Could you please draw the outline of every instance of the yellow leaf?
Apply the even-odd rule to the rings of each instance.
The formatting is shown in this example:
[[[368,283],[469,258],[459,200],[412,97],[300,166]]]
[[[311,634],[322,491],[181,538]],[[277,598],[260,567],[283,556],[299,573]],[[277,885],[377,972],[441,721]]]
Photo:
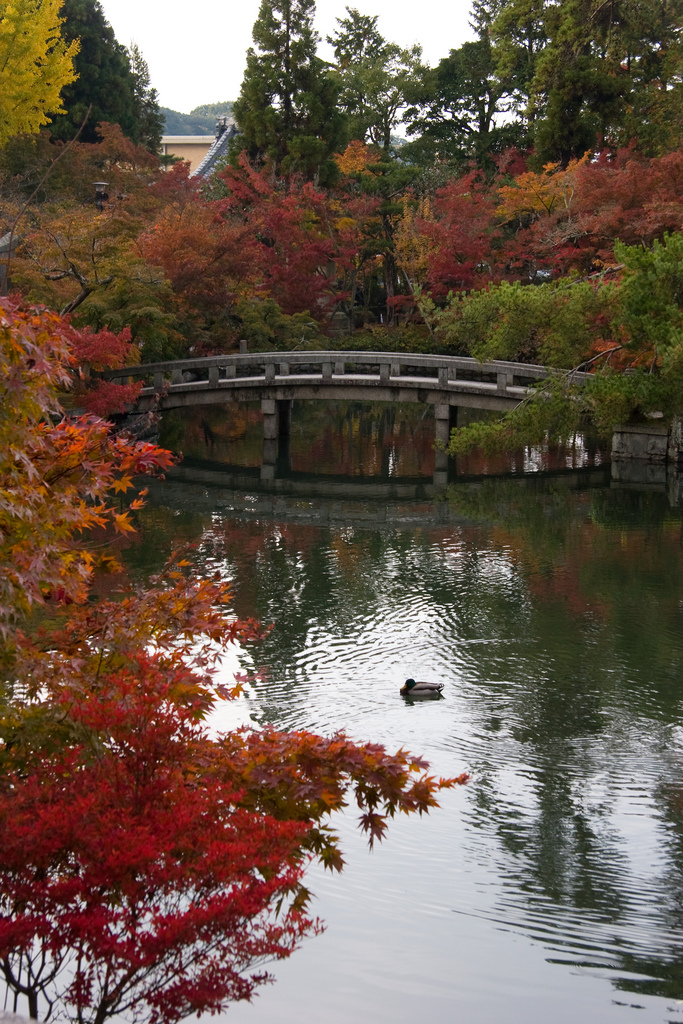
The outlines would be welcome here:
[[[114,525],[117,532],[125,533],[130,532],[135,532],[134,528],[131,524],[127,513],[123,513],[119,514],[114,514]]]
[[[58,16],[63,0],[0,0],[0,148],[11,136],[21,133],[33,134],[50,121],[49,114],[64,110],[60,94],[63,88],[75,80],[73,61],[79,49],[79,41],[74,41],[67,46],[59,33],[63,19]]]
[[[128,476],[124,476],[119,479],[114,481],[113,486],[115,493],[124,492],[132,486],[132,477]]]

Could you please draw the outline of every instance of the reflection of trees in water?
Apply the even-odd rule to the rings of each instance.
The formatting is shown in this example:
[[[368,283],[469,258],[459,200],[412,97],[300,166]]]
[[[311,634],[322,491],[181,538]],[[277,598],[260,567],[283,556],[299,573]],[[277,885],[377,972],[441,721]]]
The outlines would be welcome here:
[[[457,472],[459,476],[470,476],[501,474],[560,471],[592,466],[596,467],[604,464],[606,455],[604,447],[596,437],[584,434],[577,434],[568,442],[551,446],[546,444],[498,453],[489,454],[479,449],[457,457]],[[464,426],[472,422],[498,420],[502,414],[483,410],[458,409],[458,426]]]
[[[307,472],[321,472],[348,476],[373,477],[430,476],[433,471],[434,422],[431,407],[408,403],[316,402],[294,402],[291,426],[290,450],[292,470]]]
[[[495,730],[507,727],[508,758],[525,767],[512,792],[506,791],[507,761],[484,761],[473,813],[479,828],[495,827],[503,852],[508,897],[500,911],[572,962],[614,967],[619,988],[639,993],[682,997],[680,929],[683,925],[683,805],[665,807],[657,794],[658,775],[668,769],[663,755],[671,723],[680,723],[680,681],[683,676],[681,589],[683,574],[680,513],[670,512],[663,495],[600,490],[572,493],[557,479],[546,492],[539,480],[529,487],[516,481],[488,481],[477,487],[453,487],[452,499],[461,513],[489,524],[488,542],[510,558],[522,576],[532,609],[527,636],[528,656],[511,669],[505,717],[494,716]],[[665,867],[630,868],[626,846],[615,826],[619,800],[644,799],[650,814],[675,824],[678,843],[666,839]],[[567,933],[554,936],[553,908],[568,908]],[[482,708],[482,725],[491,728],[490,710]],[[482,679],[494,679],[483,657]],[[629,971],[643,978],[623,978]]]
[[[475,774],[467,812],[470,835],[493,834],[503,894],[495,911],[499,919],[548,945],[554,960],[613,968],[616,986],[630,992],[683,998],[681,939],[683,924],[683,791],[660,779],[677,780],[681,766],[667,750],[672,725],[681,723],[680,681],[683,677],[683,562],[680,513],[668,510],[663,496],[597,489],[573,490],[560,479],[490,480],[454,488],[451,497],[467,526],[381,531],[235,519],[149,508],[141,514],[143,531],[153,527],[156,553],[172,543],[179,521],[184,535],[197,537],[197,566],[216,566],[235,580],[235,611],[276,625],[252,652],[254,663],[268,665],[278,684],[276,697],[265,688],[258,701],[263,716],[273,720],[292,718],[287,702],[298,686],[299,659],[311,635],[353,643],[360,624],[381,620],[387,610],[410,617],[411,609],[429,609],[429,640],[462,674],[458,699],[468,719],[467,758]],[[660,825],[656,865],[632,864],[619,822],[634,802]],[[466,646],[481,638],[494,642]]]
[[[659,775],[678,772],[662,752],[670,733],[664,721],[647,720],[652,713],[661,718],[665,703],[634,712],[634,686],[623,677],[617,686],[606,685],[610,673],[596,670],[592,678],[584,674],[581,686],[567,671],[556,674],[557,702],[549,677],[524,687],[514,676],[506,691],[509,703],[505,717],[493,719],[503,745],[502,752],[491,745],[476,764],[468,817],[473,830],[495,834],[498,844],[496,871],[504,885],[492,911],[493,918],[542,942],[555,962],[610,970],[619,989],[638,993],[682,998],[683,850],[669,838],[672,823],[680,834],[683,807],[663,807],[658,791]],[[639,814],[649,819],[648,828],[658,832],[653,860],[631,863],[631,842],[637,845],[641,832],[634,824]],[[485,703],[480,710],[483,721],[490,711]]]
[[[683,513],[669,508],[664,495],[603,489],[572,492],[559,476],[551,481],[489,480],[472,486],[458,485],[450,489],[451,504],[458,512],[489,527],[488,542],[507,555],[521,571],[546,644],[566,658],[582,637],[593,638],[582,660],[588,670],[596,662],[631,672],[647,706],[652,676],[658,677],[657,689],[668,691],[668,712],[676,708],[681,670],[680,632],[683,621],[680,599],[683,581]]]
[[[433,412],[430,406],[406,403],[329,402],[311,401],[294,401],[291,418],[290,455],[293,470],[298,471],[364,477],[432,476],[434,461],[434,431]],[[251,467],[260,465],[262,460],[262,419],[259,402],[218,404],[170,411],[163,414],[160,443],[190,458]]]
[[[171,410],[163,413],[159,443],[186,457],[228,464],[255,467],[260,465],[262,460],[262,419],[259,402],[229,403],[200,406],[193,408]]]

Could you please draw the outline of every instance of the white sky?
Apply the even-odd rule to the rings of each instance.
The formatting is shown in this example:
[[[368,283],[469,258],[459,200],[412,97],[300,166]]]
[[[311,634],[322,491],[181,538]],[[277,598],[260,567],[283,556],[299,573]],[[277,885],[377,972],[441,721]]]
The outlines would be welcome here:
[[[189,0],[101,0],[105,14],[113,27],[118,40],[125,45],[136,41],[149,65],[152,83],[158,91],[161,105],[187,113],[199,104],[235,99],[239,92],[244,69],[246,50],[251,43],[251,29],[259,11],[260,0]],[[346,5],[356,7],[362,14],[379,15],[379,29],[386,38],[403,46],[421,43],[427,63],[433,64],[473,35],[468,25],[470,0],[318,0],[316,26],[323,38],[336,29],[336,17],[343,17]],[[321,47],[320,56],[328,57]]]

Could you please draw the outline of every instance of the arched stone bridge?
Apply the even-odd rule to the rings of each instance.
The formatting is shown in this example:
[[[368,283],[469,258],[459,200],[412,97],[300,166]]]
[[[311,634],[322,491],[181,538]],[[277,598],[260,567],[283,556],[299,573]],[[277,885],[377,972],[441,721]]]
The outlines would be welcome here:
[[[529,386],[555,372],[539,365],[501,361],[481,362],[469,357],[357,351],[298,351],[234,354],[137,365],[103,372],[104,379],[122,381],[144,381],[137,405],[141,413],[153,407],[164,410],[209,404],[260,400],[264,419],[264,441],[277,442],[277,437],[288,432],[291,400],[343,400],[377,402],[412,402],[433,405],[437,441],[447,441],[456,422],[458,406],[505,411],[514,407],[528,394]],[[446,471],[446,457],[437,451],[437,471]],[[574,380],[583,381],[587,374],[575,373]],[[264,462],[269,462],[267,449],[264,445]]]

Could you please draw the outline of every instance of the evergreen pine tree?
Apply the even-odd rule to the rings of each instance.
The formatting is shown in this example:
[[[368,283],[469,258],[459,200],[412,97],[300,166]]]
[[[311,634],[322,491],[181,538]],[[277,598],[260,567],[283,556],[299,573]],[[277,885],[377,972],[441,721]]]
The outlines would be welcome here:
[[[336,172],[331,156],[344,145],[345,120],[337,105],[338,87],[330,76],[328,66],[315,54],[319,38],[313,27],[315,0],[262,0],[258,18],[253,27],[254,48],[248,49],[246,70],[239,97],[232,108],[241,134],[235,142],[255,162],[272,161],[277,173],[286,177],[293,173],[303,173],[307,178],[328,181]]]
[[[99,142],[96,127],[101,120],[119,124],[125,135],[137,142],[135,81],[126,49],[117,41],[113,30],[107,21],[99,0],[65,0],[61,13],[63,17],[62,36],[68,44],[75,39],[80,39],[80,49],[74,60],[74,67],[78,77],[73,83],[65,87],[62,94],[66,114],[54,118],[51,130],[53,137],[64,140],[71,139],[81,124],[90,103],[92,107],[88,121],[80,136],[80,142]]]
[[[391,136],[401,119],[401,110],[405,105],[409,94],[420,86],[426,70],[421,64],[421,48],[416,45],[407,50],[388,42],[379,32],[377,25],[378,17],[361,14],[357,9],[346,7],[347,18],[337,19],[338,30],[326,40],[333,46],[337,64],[335,73],[341,85],[340,104],[349,119],[350,137],[375,143],[383,148],[385,159],[391,155]]]
[[[495,58],[488,34],[484,33],[478,40],[466,42],[440,61],[436,68],[429,69],[409,98],[412,104],[405,114],[408,134],[418,137],[405,148],[403,155],[420,163],[432,164],[436,159],[450,161],[457,165],[474,163],[489,170],[495,168],[494,156],[513,146],[524,148],[527,140],[522,120],[509,121],[498,116],[510,110],[512,85],[497,75]]]
[[[649,154],[656,155],[675,149],[683,137],[683,41],[681,35],[683,0],[645,0],[605,3],[600,0],[561,0],[560,4],[540,0],[475,0],[475,19],[490,26],[498,77],[512,83],[514,106],[524,119],[539,163],[558,160],[564,163],[602,145],[615,147],[634,141]]]
[[[159,107],[157,90],[152,87],[148,67],[137,44],[132,43],[128,49],[129,62],[134,81],[135,127],[135,133],[132,137],[134,141],[144,146],[151,152],[158,152],[161,145],[161,140],[164,130],[164,117]]]
[[[548,42],[544,18],[545,0],[475,0],[472,21],[473,27],[485,29],[492,41],[497,70],[497,77],[510,85],[513,108],[524,125],[525,131],[533,142],[534,123],[538,110],[536,103],[532,101],[537,63]]]

